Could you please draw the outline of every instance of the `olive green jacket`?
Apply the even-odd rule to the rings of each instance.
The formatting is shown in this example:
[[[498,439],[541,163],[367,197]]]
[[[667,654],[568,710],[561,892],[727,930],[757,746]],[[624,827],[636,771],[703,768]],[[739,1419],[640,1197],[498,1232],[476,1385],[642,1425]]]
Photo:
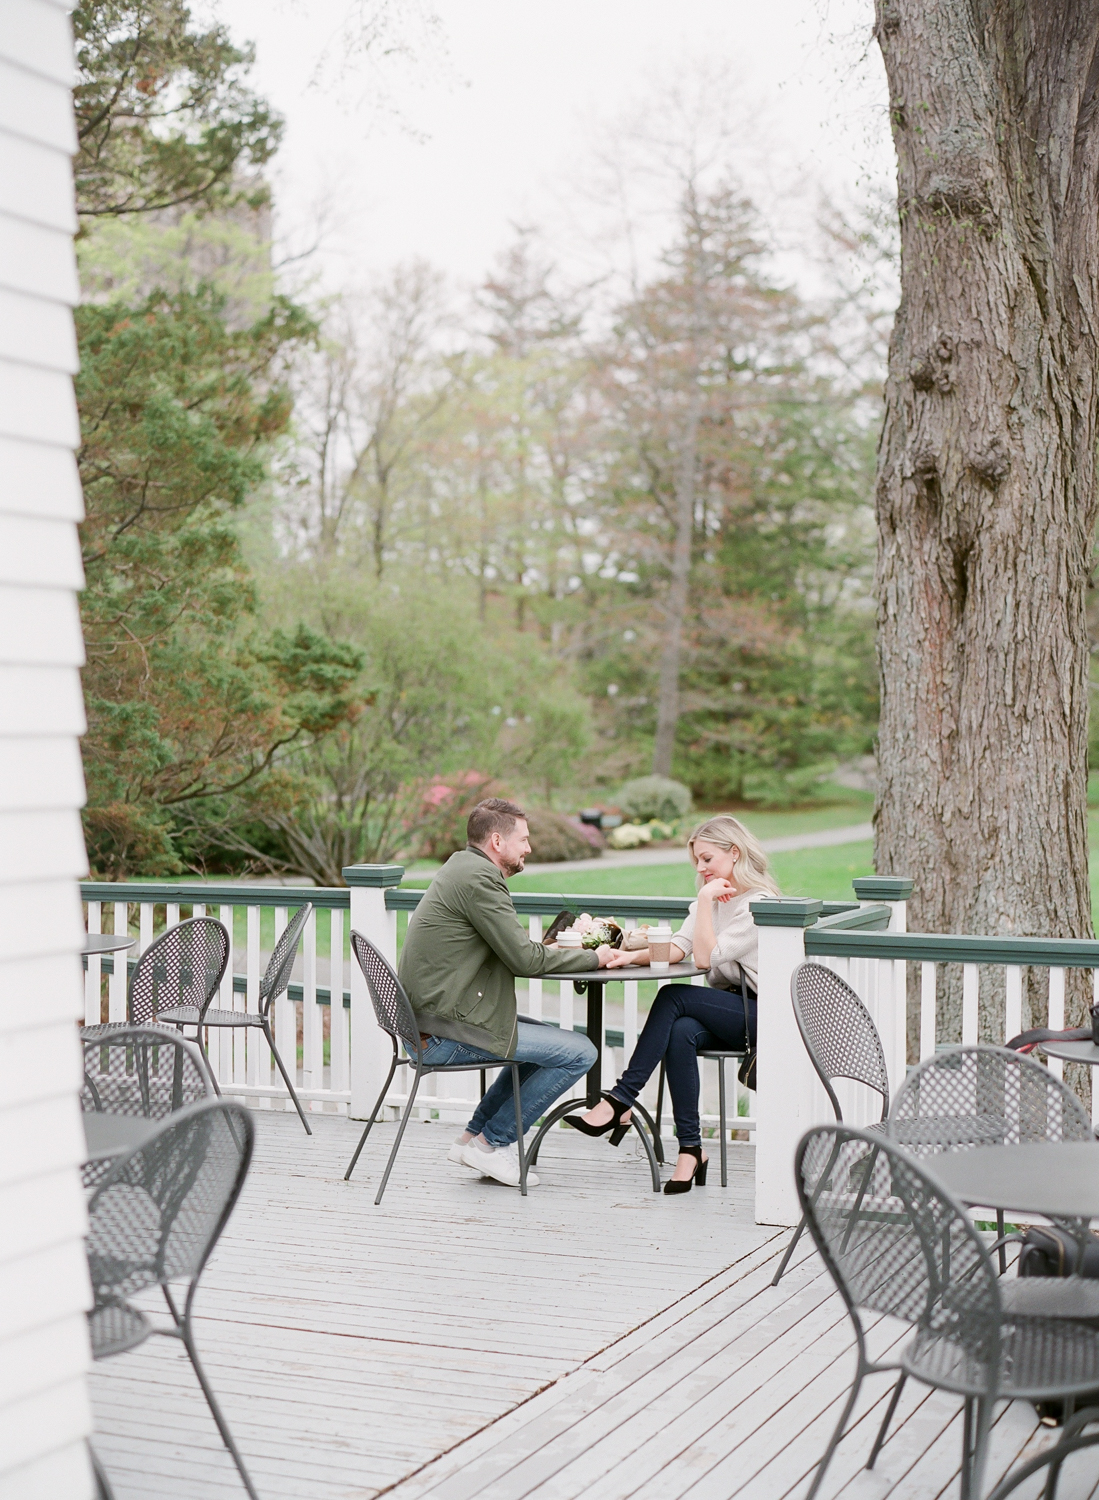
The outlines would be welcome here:
[[[520,927],[503,872],[479,849],[469,847],[452,855],[434,879],[410,919],[399,967],[399,977],[409,997],[422,1033],[449,1038],[500,1057],[511,1057],[517,1041],[517,1013],[514,976],[534,977],[591,971],[599,966],[594,950],[560,951],[531,941]]]

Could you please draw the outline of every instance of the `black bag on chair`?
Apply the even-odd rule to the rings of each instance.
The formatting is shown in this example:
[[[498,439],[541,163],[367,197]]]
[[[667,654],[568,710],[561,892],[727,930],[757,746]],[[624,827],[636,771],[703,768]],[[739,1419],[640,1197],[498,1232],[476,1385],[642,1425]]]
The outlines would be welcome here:
[[[756,1087],[756,1049],[752,1048],[742,1060],[738,1069],[738,1079],[748,1089],[754,1091]]]
[[[1022,1237],[1018,1262],[1018,1275],[1024,1277],[1065,1277],[1078,1274],[1088,1279],[1099,1279],[1099,1235],[1089,1230],[1081,1266],[1078,1270],[1079,1246],[1074,1236],[1054,1226],[1028,1226]],[[1045,1425],[1060,1425],[1065,1414],[1062,1400],[1035,1402],[1039,1418]],[[1077,1398],[1074,1403],[1077,1410],[1085,1406],[1099,1404],[1099,1390]]]

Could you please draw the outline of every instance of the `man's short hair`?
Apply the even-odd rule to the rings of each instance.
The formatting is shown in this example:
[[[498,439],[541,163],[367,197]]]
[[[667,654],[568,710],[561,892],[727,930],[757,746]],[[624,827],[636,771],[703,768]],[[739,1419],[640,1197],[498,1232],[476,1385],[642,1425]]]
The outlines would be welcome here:
[[[502,798],[489,798],[476,805],[469,816],[467,823],[467,840],[470,845],[481,846],[487,842],[493,832],[498,832],[505,838],[511,833],[517,820],[526,818],[526,812],[515,803]]]

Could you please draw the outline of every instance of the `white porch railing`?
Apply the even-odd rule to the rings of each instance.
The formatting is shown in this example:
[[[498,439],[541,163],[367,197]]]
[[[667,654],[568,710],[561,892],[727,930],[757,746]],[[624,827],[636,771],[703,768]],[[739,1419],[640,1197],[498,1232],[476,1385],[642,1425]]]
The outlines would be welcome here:
[[[365,1119],[387,1072],[392,1046],[377,1027],[362,974],[350,961],[349,931],[358,929],[395,963],[405,926],[424,892],[399,885],[405,871],[399,866],[354,866],[345,871],[347,888],[281,887],[208,883],[83,883],[88,930],[136,935],[137,945],[117,961],[93,956],[86,960],[85,1022],[126,1019],[127,970],[156,936],[185,917],[215,915],[229,930],[233,947],[217,1003],[222,1008],[255,1011],[265,960],[292,910],[308,900],[317,908],[306,927],[294,981],[275,1006],[275,1036],[285,1060],[295,1057],[300,1035],[299,1094],[307,1110],[330,1110]],[[208,1033],[211,1061],[222,1090],[264,1108],[292,1108],[261,1033],[253,1028],[217,1028]],[[634,922],[659,918],[683,921],[690,902],[684,898],[514,893],[515,906],[533,941],[540,940],[545,923],[565,907]],[[603,1063],[605,1085],[611,1085],[635,1046],[655,980],[626,978],[610,984],[604,1016]],[[521,1012],[573,1029],[584,1029],[585,1003],[569,981],[531,979],[519,996]],[[417,1114],[463,1123],[473,1110],[476,1074],[427,1078],[417,1098]],[[753,1096],[729,1071],[729,1110],[740,1130],[754,1132]],[[717,1064],[700,1062],[704,1125],[717,1125]],[[406,1101],[402,1068],[386,1100],[394,1115]],[[644,1097],[655,1109],[655,1079]],[[670,1133],[670,1101],[665,1100],[665,1115]]]
[[[790,977],[795,967],[809,957],[833,968],[859,993],[881,1033],[894,1098],[905,1076],[910,965],[918,972],[920,1059],[933,1053],[941,1030],[938,1013],[939,971],[942,965],[960,965],[962,976],[961,1034],[945,1039],[950,1043],[1002,1042],[1021,1031],[1024,968],[1048,970],[1048,1025],[1055,1029],[1065,1026],[1065,974],[1069,968],[1091,969],[1094,996],[1099,1000],[1099,942],[1091,940],[907,933],[906,904],[912,882],[890,877],[870,877],[854,881],[859,909],[826,915],[819,901],[785,899],[752,903],[759,932],[759,969],[756,1194],[757,1223],[794,1225],[799,1217],[792,1167],[796,1142],[809,1126],[832,1119],[832,1110],[805,1053],[790,1005]],[[846,1121],[859,1126],[873,1119],[876,1098],[854,1084],[836,1087]],[[1092,1090],[1092,1117],[1099,1124],[1099,1087]],[[1002,993],[1002,1006],[989,1017],[988,999]],[[984,1029],[980,1030],[982,993],[986,1000]],[[1048,1065],[1060,1076],[1062,1064],[1051,1058]]]

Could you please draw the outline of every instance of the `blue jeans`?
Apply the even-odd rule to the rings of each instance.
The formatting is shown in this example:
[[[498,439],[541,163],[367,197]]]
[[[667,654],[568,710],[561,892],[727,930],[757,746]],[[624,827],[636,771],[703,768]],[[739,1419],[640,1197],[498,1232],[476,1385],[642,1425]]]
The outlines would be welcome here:
[[[623,1103],[633,1104],[663,1057],[672,1101],[676,1135],[681,1148],[700,1145],[698,1050],[742,1050],[756,1044],[756,997],[744,998],[739,992],[672,983],[659,990],[626,1069],[610,1094]]]
[[[519,1021],[517,1042],[513,1060],[519,1063],[520,1093],[524,1134],[551,1106],[555,1100],[595,1065],[597,1048],[583,1035],[549,1025]],[[511,1072],[506,1063],[510,1061],[446,1038],[432,1038],[424,1048],[424,1062],[432,1067],[452,1063],[483,1063],[488,1067],[505,1067],[488,1090],[466,1127],[473,1135],[481,1134],[493,1147],[506,1147],[517,1141]]]

